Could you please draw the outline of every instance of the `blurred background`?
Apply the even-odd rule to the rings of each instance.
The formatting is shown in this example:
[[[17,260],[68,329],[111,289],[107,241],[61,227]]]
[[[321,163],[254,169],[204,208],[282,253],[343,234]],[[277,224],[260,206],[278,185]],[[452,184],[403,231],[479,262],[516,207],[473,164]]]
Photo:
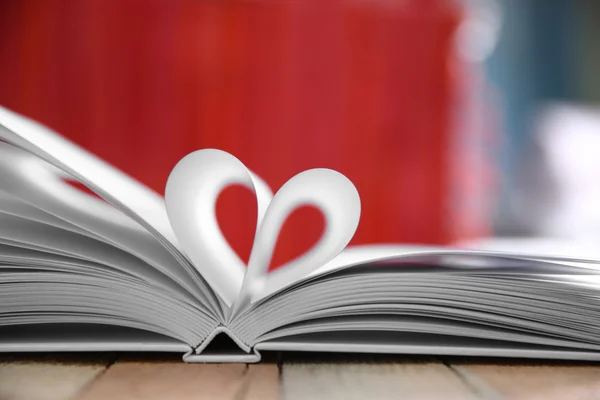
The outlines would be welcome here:
[[[162,194],[170,170],[183,155],[200,148],[213,147],[233,153],[276,190],[290,177],[306,168],[325,167],[341,171],[357,185],[363,204],[361,223],[352,244],[400,242],[434,244],[458,243],[479,246],[497,247],[575,245],[600,254],[593,242],[600,236],[600,108],[600,4],[593,0],[329,0],[1,0],[0,5],[0,104],[44,123]],[[225,192],[218,205],[220,223],[233,246],[245,259],[249,253],[257,210],[249,193],[235,189]],[[278,245],[275,264],[297,254],[316,241],[324,221],[313,209],[302,209],[292,216]]]

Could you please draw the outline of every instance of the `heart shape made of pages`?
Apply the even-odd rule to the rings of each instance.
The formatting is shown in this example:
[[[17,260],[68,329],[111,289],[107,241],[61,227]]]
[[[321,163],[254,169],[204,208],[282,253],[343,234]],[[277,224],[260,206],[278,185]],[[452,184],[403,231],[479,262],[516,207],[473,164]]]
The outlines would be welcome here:
[[[288,180],[274,196],[266,183],[246,168],[242,162],[229,153],[214,149],[204,149],[189,154],[178,163],[169,176],[165,193],[167,213],[174,232],[184,252],[204,278],[227,305],[238,309],[250,303],[261,299],[301,279],[330,261],[345,248],[355,233],[360,217],[361,206],[358,191],[349,179],[338,172],[328,169],[313,169],[302,172]],[[217,198],[224,188],[233,184],[240,184],[251,190],[256,196],[258,209],[255,238],[247,267],[227,242],[219,227],[215,210]],[[301,256],[268,273],[270,263],[279,233],[287,217],[297,208],[304,205],[312,205],[321,211],[325,218],[325,231],[317,243]]]

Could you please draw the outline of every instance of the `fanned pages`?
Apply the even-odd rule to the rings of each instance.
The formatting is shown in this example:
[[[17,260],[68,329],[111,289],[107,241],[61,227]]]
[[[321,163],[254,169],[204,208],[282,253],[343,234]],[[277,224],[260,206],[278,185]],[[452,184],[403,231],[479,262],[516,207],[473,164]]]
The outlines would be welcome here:
[[[0,110],[0,351],[180,351],[187,362],[258,362],[262,351],[324,351],[527,357],[600,360],[600,279],[598,262],[590,259],[439,247],[397,245],[347,246],[360,222],[360,197],[354,185],[339,172],[318,168],[295,175],[274,194],[268,185],[231,154],[215,149],[202,149],[188,155],[175,166],[166,184],[165,198],[47,128],[4,108]],[[258,207],[254,245],[247,265],[235,254],[221,231],[215,212],[216,200],[225,187],[240,183],[255,194]],[[307,204],[318,208],[325,215],[325,230],[317,243],[305,253],[271,273],[267,273],[281,227],[294,209]],[[223,337],[231,346],[213,347],[215,337]],[[83,185],[98,196],[81,191],[74,181]]]

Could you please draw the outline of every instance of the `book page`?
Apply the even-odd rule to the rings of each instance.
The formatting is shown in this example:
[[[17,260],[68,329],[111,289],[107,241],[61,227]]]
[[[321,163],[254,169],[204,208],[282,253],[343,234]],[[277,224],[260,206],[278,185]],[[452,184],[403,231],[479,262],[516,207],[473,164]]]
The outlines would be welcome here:
[[[440,342],[429,344],[437,348],[447,345],[448,336],[505,341],[521,344],[532,344],[583,350],[600,351],[600,320],[598,316],[600,305],[597,294],[600,287],[600,273],[597,269],[553,262],[505,257],[476,255],[470,264],[464,262],[466,256],[460,253],[460,259],[444,254],[421,254],[410,257],[401,257],[401,261],[374,263],[342,269],[310,278],[260,301],[232,322],[232,328],[245,343],[261,343],[297,335],[333,332],[361,332],[363,339],[376,332],[409,332],[438,335]]]
[[[6,143],[0,143],[0,188],[10,191],[10,195],[0,191],[0,211],[16,216],[79,234],[110,245],[133,255],[175,281],[188,291],[203,300],[204,295],[175,258],[143,227],[104,201],[81,191],[64,182],[65,173],[33,155]]]
[[[35,155],[63,171],[89,188],[137,223],[127,221],[101,204],[88,199],[66,184],[60,185],[60,176],[34,162],[25,162],[11,167],[10,162],[3,166],[10,173],[5,177],[13,187],[20,190],[24,199],[37,202],[35,206],[89,231],[118,246],[124,246],[151,264],[168,269],[167,273],[189,289],[215,312],[220,312],[219,302],[208,285],[179,249],[179,244],[170,226],[162,197],[125,174],[43,126],[0,107],[0,138]],[[143,233],[144,228],[156,238],[157,244]],[[49,196],[57,193],[61,196]]]
[[[0,107],[0,138],[30,152],[65,171],[88,186],[109,202],[143,224],[148,226],[174,247],[178,247],[177,241],[169,223],[162,196],[153,191],[92,154],[75,145],[49,129],[31,120]]]
[[[345,249],[331,261],[313,272],[309,277],[314,277],[358,265],[376,262],[401,262],[405,260],[413,260],[420,257],[436,257],[438,263],[446,263],[450,265],[461,265],[465,267],[474,266],[478,267],[485,266],[488,260],[496,257],[520,260],[535,260],[573,265],[583,268],[596,269],[600,268],[600,261],[592,258],[574,258],[555,255],[541,255],[503,251],[464,249],[453,247],[418,245],[364,245],[362,246],[351,246]]]

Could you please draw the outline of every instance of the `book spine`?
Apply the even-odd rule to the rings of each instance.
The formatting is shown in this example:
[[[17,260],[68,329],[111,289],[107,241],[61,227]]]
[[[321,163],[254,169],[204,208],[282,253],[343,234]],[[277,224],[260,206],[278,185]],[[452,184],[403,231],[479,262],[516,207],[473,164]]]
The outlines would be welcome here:
[[[191,351],[187,353],[183,356],[183,361],[187,363],[257,363],[261,361],[261,354],[255,349],[250,353],[246,354],[240,353],[233,354],[227,353],[196,354]]]
[[[183,360],[188,363],[255,363],[261,361],[261,356],[258,352],[239,339],[231,330],[223,326],[219,326],[195,349],[191,350],[183,356]],[[218,335],[226,335],[232,342],[232,349],[220,349],[216,351],[209,349],[211,343]]]

